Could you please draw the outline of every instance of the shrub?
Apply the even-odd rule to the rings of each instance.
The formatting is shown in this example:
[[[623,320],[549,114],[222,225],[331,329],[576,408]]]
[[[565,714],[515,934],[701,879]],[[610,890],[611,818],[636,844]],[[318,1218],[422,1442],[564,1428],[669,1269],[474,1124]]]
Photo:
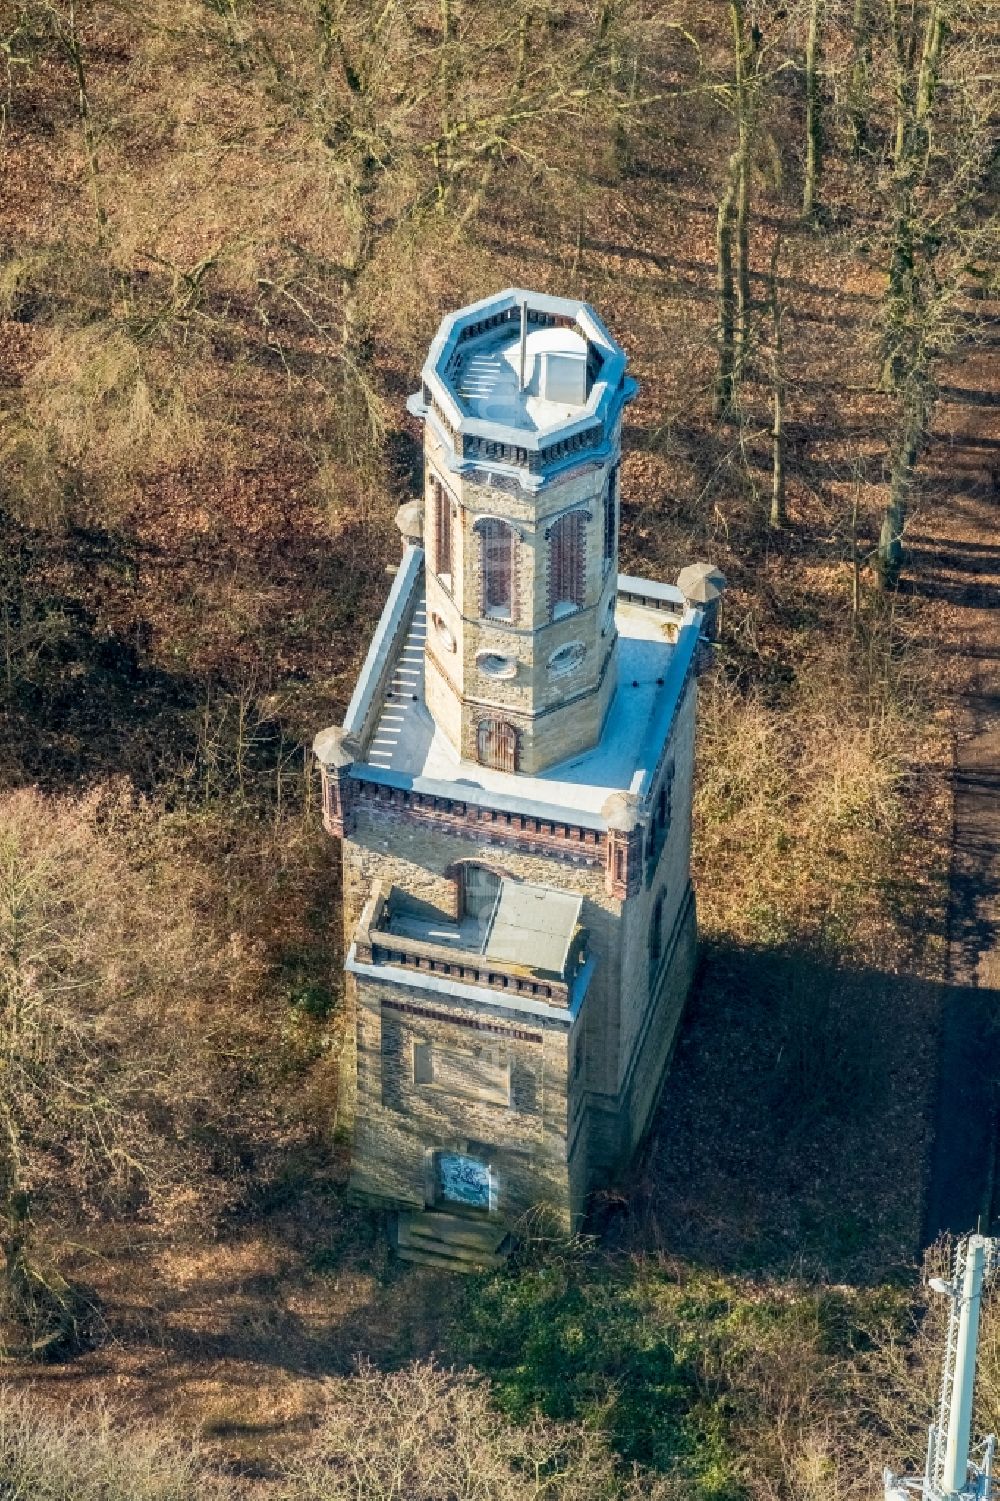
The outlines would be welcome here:
[[[103,1404],[86,1408],[74,1415],[54,1416],[40,1410],[32,1393],[0,1386],[0,1494],[4,1501],[236,1501],[234,1488],[210,1470],[197,1447],[164,1430],[115,1420]]]
[[[443,1501],[542,1501],[669,1501],[682,1495],[667,1481],[635,1468],[619,1467],[600,1433],[582,1424],[556,1424],[535,1415],[516,1428],[497,1411],[488,1385],[469,1374],[445,1371],[432,1363],[419,1362],[387,1375],[364,1363],[352,1380],[328,1383],[328,1401],[311,1449],[290,1468],[281,1501]]]

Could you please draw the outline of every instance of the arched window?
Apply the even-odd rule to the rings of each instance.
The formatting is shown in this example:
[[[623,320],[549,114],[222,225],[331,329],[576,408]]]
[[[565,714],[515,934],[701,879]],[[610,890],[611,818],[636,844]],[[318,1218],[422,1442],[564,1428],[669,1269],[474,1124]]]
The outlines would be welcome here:
[[[485,719],[479,722],[477,734],[477,757],[480,764],[504,771],[513,772],[518,770],[518,737],[516,727],[497,719]]]
[[[604,547],[603,552],[605,573],[615,557],[617,534],[618,485],[618,469],[617,465],[610,471],[604,497]]]
[[[512,528],[497,518],[486,518],[478,524],[481,550],[481,612],[483,616],[511,620],[514,612],[514,585],[516,537]]]
[[[453,522],[451,497],[443,485],[435,477],[432,481],[434,524],[434,568],[436,573],[449,583],[453,572]]]
[[[559,518],[552,526],[549,535],[549,601],[551,618],[556,619],[582,606],[585,599],[586,577],[586,515],[581,511],[573,511]]]

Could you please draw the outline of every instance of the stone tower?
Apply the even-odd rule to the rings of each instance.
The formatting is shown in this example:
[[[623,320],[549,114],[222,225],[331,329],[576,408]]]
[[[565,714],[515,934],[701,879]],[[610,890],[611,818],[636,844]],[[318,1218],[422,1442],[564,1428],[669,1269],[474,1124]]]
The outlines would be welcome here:
[[[344,1056],[343,1098],[354,1100],[353,1188],[363,1199],[391,1210],[401,1255],[449,1264],[486,1263],[501,1253],[522,1216],[542,1203],[568,1227],[580,1221],[589,1192],[619,1171],[648,1125],[695,964],[695,916],[689,869],[696,671],[705,615],[679,587],[617,573],[622,413],[637,391],[622,351],[591,307],[575,302],[512,289],[451,315],[441,325],[408,408],[424,423],[425,494],[399,511],[404,554],[342,725],[317,735],[326,827],[342,840],[347,997],[356,1052]]]
[[[451,315],[442,324],[422,372],[422,388],[409,407],[425,423],[425,538],[431,565],[427,571],[426,701],[433,717],[459,755],[473,759],[491,758],[506,769],[534,773],[596,744],[614,688],[617,495],[622,413],[638,388],[625,374],[626,358],[595,313],[585,305],[511,291]]]

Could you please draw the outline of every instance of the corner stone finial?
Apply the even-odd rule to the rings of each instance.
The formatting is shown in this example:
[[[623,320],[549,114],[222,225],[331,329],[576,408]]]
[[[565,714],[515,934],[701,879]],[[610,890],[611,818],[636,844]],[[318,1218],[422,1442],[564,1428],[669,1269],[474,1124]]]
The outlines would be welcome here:
[[[638,799],[633,793],[615,792],[607,798],[601,808],[601,812],[610,830],[625,834],[631,833],[638,826]]]
[[[621,900],[636,894],[641,889],[642,873],[642,830],[639,819],[639,801],[635,794],[627,792],[615,792],[604,801],[601,811],[608,828],[607,845],[606,889],[609,895]]]
[[[678,575],[676,583],[688,604],[698,606],[703,612],[702,636],[709,641],[716,639],[718,629],[721,599],[728,583],[723,573],[715,566],[705,562],[698,562],[685,567]]]
[[[320,731],[316,736],[313,743],[313,750],[317,759],[324,768],[333,769],[342,769],[349,766],[359,757],[361,750],[360,742],[341,726],[332,726]]]
[[[395,518],[395,523],[401,534],[404,547],[411,546],[423,546],[424,510],[422,503],[415,500],[403,504],[398,508]]]

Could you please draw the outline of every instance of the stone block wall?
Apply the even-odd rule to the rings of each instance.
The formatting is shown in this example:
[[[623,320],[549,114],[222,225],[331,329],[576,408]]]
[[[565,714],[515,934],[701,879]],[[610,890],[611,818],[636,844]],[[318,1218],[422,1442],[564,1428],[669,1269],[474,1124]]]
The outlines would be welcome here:
[[[412,1075],[414,1046],[421,1041],[414,1011],[400,1012],[390,998],[406,996],[412,1005],[451,1012],[452,998],[436,1007],[425,991],[415,1002],[400,970],[400,985],[360,981],[351,987],[357,1004],[358,1103],[354,1182],[360,1191],[412,1206],[426,1189],[428,1140],[439,1150],[466,1151],[461,1142],[478,1141],[501,1153],[512,1208],[535,1193],[575,1220],[582,1211],[587,1193],[620,1169],[649,1121],[693,972],[695,948],[694,909],[686,863],[690,837],[689,781],[694,684],[681,708],[674,744],[674,789],[671,824],[650,884],[624,903],[608,894],[602,858],[578,864],[450,833],[404,818],[393,806],[360,808],[351,838],[344,842],[344,901],[348,944],[377,878],[448,914],[455,912],[455,871],[463,860],[476,860],[512,877],[577,892],[584,898],[581,921],[589,930],[595,966],[585,1002],[575,1022],[558,1026],[558,1061],[552,1059],[553,1040],[512,1069],[511,1108],[418,1087]],[[663,881],[670,893],[663,920],[663,954],[654,972],[649,957],[650,908]],[[544,1060],[546,1114],[535,1120],[526,1104],[533,1056]],[[432,1017],[425,1040],[461,1054],[466,1045],[449,1041],[448,1023]],[[514,1152],[514,1138],[532,1141],[528,1157]],[[483,1007],[490,1008],[490,991],[484,990]]]
[[[445,1006],[428,992],[357,976],[359,1107],[352,1178],[353,1190],[364,1196],[418,1209],[434,1202],[433,1155],[440,1151],[472,1155],[488,1162],[497,1183],[497,1214],[512,1224],[535,1205],[546,1203],[568,1228],[579,1193],[571,1193],[566,1141],[569,1025],[529,1016],[507,1017],[494,1006],[449,998]],[[427,1049],[441,1061],[440,1082],[421,1082]]]
[[[672,770],[671,811],[666,837],[653,864],[644,855],[642,884],[638,892],[624,904],[620,984],[621,1006],[621,1045],[616,1089],[620,1089],[633,1066],[634,1053],[639,1049],[648,1011],[655,997],[651,992],[650,936],[656,902],[663,895],[660,928],[664,947],[690,894],[691,814],[694,766],[694,741],[697,687],[695,678],[691,679],[677,712],[674,731],[660,770],[660,780]],[[643,1066],[654,1067],[651,1057]],[[645,838],[647,845],[651,834],[648,829]],[[654,803],[658,785],[654,785]]]
[[[608,894],[603,851],[595,850],[590,864],[531,853],[504,845],[493,845],[472,833],[464,838],[399,816],[393,806],[359,808],[351,837],[343,843],[345,951],[377,878],[448,914],[455,912],[455,867],[465,860],[477,861],[511,877],[579,894],[584,899],[580,922],[590,934],[589,948],[596,962],[588,993],[586,1063],[578,1087],[616,1090],[618,1077],[617,977],[621,969],[618,946],[622,903]]]
[[[683,903],[666,946],[664,959],[659,968],[644,1027],[633,1053],[634,1068],[623,1089],[621,1162],[630,1158],[649,1127],[676,1041],[685,1004],[695,973],[697,961],[697,931],[694,892],[688,883]]]

